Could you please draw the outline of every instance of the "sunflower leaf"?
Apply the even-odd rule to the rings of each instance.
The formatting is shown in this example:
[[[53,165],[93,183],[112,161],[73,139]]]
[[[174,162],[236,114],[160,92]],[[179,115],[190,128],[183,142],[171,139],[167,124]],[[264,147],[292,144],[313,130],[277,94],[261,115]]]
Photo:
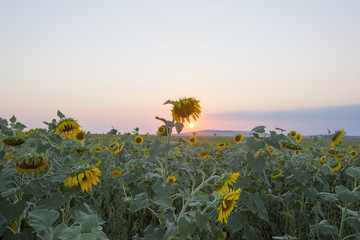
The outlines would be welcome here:
[[[205,227],[209,220],[209,214],[205,213],[202,213],[198,211],[195,214],[195,220],[199,229],[200,229],[201,232]]]
[[[21,216],[26,207],[26,202],[21,200],[13,204],[4,199],[5,200],[1,201],[0,214],[1,215],[10,222],[20,216]]]
[[[350,167],[346,169],[345,174],[347,174],[347,175],[352,177],[356,179],[354,180],[356,181],[360,179],[360,168],[358,167],[354,168],[356,167]]]
[[[38,209],[30,212],[29,213],[29,225],[35,230],[39,232],[44,230],[48,230],[57,219],[60,215],[58,211],[45,209]]]
[[[58,110],[57,115],[60,119],[65,118],[65,115],[64,114],[59,111],[61,110]]]
[[[254,128],[250,131],[252,131],[258,133],[264,133],[265,131],[265,126],[258,126]]]
[[[16,121],[17,120],[15,116],[13,115],[9,120],[13,125]]]
[[[134,199],[131,203],[130,208],[131,211],[134,212],[138,211],[151,205],[151,202],[146,193],[142,192],[144,193],[137,194]]]
[[[181,239],[185,239],[186,237],[190,235],[194,232],[196,228],[196,224],[194,224],[186,219],[185,217],[181,217],[178,222],[178,228],[179,234]]]

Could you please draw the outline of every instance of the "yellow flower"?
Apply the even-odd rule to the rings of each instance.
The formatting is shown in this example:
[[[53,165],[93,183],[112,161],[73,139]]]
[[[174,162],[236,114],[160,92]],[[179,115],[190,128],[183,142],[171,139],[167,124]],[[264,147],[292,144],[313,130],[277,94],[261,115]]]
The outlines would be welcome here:
[[[21,137],[15,136],[8,136],[3,139],[3,144],[6,146],[12,147],[15,146],[19,146],[25,143],[25,139]]]
[[[173,184],[175,183],[176,179],[174,176],[170,176],[167,180],[167,183],[169,183],[169,182]]]
[[[101,162],[101,160],[97,158],[95,158],[91,161],[93,165],[94,164],[96,166],[98,166]]]
[[[331,149],[327,152],[330,153],[328,154],[332,156],[340,154],[339,153],[339,151],[335,149]]]
[[[315,170],[318,168],[314,165],[312,165],[312,168]]]
[[[345,159],[345,157],[341,155],[342,156],[336,156],[336,158],[339,162],[340,161]]]
[[[353,150],[351,152],[351,158],[353,158],[357,155],[357,151]]]
[[[112,143],[110,146],[110,147],[112,154],[116,154],[122,151],[125,143],[124,141],[120,147],[119,144],[120,143],[115,142],[117,143]]]
[[[135,163],[134,163],[130,166],[135,167],[138,165]]]
[[[135,144],[140,145],[143,143],[143,137],[139,136],[136,136],[135,138],[135,142],[134,140]]]
[[[294,155],[296,155],[302,152],[301,151],[299,148],[298,150],[296,150],[294,151]]]
[[[46,166],[48,165],[47,160],[42,154],[32,153],[30,153],[20,157],[18,161],[16,161],[15,166],[16,171],[21,172],[19,173],[27,174],[28,172],[32,172],[33,174],[38,173],[41,171],[44,171]]]
[[[291,137],[295,137],[297,133],[295,132],[297,131],[293,130],[289,132],[291,133],[287,134]]]
[[[73,138],[78,142],[85,142],[84,135],[88,134],[83,130],[79,130],[78,132],[74,133]]]
[[[125,134],[128,136],[130,136],[132,134],[129,132]]]
[[[56,128],[56,132],[60,135],[65,137],[70,138],[79,131],[80,125],[74,120],[70,118],[65,118],[59,122]]]
[[[229,189],[229,185],[233,186],[233,182],[234,184],[240,175],[239,171],[238,173],[228,174],[228,173],[223,175],[222,178],[218,184],[219,187],[217,188],[216,192],[220,195],[228,191]]]
[[[190,124],[190,117],[191,117],[196,121],[199,117],[201,112],[201,108],[199,104],[200,101],[192,97],[188,98],[184,98],[174,102],[173,104],[172,115],[175,121],[184,123],[186,119]]]
[[[331,167],[332,172],[333,171],[336,171],[340,169],[342,167],[342,163],[341,162],[338,162],[338,163],[335,167]]]
[[[325,160],[326,158],[326,156],[323,156],[319,159],[321,160]]]
[[[7,155],[5,158],[6,161],[12,161],[14,157],[13,155]]]
[[[207,151],[205,151],[200,154],[200,158],[204,159],[202,158],[208,158],[209,156],[209,152]]]
[[[165,126],[161,126],[157,129],[159,130],[157,131],[159,135],[163,135],[165,132],[166,131]]]
[[[95,146],[93,146],[92,149],[94,152],[98,153],[103,151],[102,147],[97,145]]]
[[[295,139],[297,143],[300,143],[302,139],[302,135],[299,133],[298,132],[295,136]]]
[[[218,144],[217,143],[218,148],[224,148],[226,145],[227,144],[222,142]]]
[[[236,135],[234,139],[235,143],[239,143],[243,141],[243,134],[239,134],[237,135]]]
[[[189,141],[191,145],[194,145],[195,144],[197,140],[196,137],[192,136],[193,137],[190,137]]]
[[[111,173],[112,178],[116,178],[120,176],[122,173],[120,170],[116,169],[114,170],[112,170]]]
[[[332,147],[336,146],[334,145],[338,143],[341,141],[342,136],[343,136],[347,133],[343,130],[345,129],[341,129],[341,130],[336,131],[334,135],[333,133],[332,139],[331,137],[332,142],[330,146]]]
[[[269,150],[267,151],[271,153],[273,151],[273,147],[271,146],[269,146],[267,150]]]
[[[92,185],[97,185],[97,182],[100,182],[99,176],[101,176],[101,171],[97,168],[88,168],[72,176],[67,177],[64,181],[66,187],[71,188],[75,186],[76,187],[80,185],[81,188],[83,192],[86,191],[88,192],[89,189],[92,190]]]
[[[145,157],[149,155],[149,151],[146,151],[144,154]]]
[[[271,178],[274,179],[279,177],[283,175],[283,171],[281,169],[277,169],[279,172],[277,174],[273,175],[271,175]]]
[[[236,203],[239,198],[239,197],[241,190],[240,188],[235,191],[232,189],[225,195],[220,198],[220,203],[218,208],[217,208],[219,211],[219,215],[217,221],[223,223],[227,224],[227,220],[230,214],[236,206]]]
[[[32,130],[26,131],[24,133],[26,137],[27,137],[31,135],[33,133],[35,133],[35,130],[31,129]]]

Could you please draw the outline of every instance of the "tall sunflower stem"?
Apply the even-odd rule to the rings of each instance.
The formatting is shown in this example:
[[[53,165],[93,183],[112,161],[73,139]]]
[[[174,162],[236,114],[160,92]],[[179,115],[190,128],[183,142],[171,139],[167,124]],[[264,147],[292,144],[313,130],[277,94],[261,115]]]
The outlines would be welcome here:
[[[348,202],[345,206],[344,210],[343,208],[342,211],[341,222],[339,231],[338,236],[339,238],[337,239],[342,240],[343,238],[342,239],[343,231],[345,223],[345,219],[347,210],[349,206],[349,204]]]
[[[23,196],[23,184],[24,174],[25,173],[21,172],[21,175],[19,187],[19,192],[18,201],[21,201]],[[17,233],[19,233],[21,229],[21,222],[23,214],[22,214],[16,219],[17,225]]]
[[[66,207],[63,218],[63,223],[67,224],[69,216],[71,201],[72,197],[70,196],[68,201]]]
[[[215,199],[214,201],[209,204],[203,209],[201,213],[203,214],[206,213],[206,212],[212,205],[218,201],[218,199]]]

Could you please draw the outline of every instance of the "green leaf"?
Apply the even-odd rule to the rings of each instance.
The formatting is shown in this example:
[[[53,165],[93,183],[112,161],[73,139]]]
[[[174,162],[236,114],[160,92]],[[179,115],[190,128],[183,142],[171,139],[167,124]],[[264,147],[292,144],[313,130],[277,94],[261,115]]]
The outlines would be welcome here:
[[[60,112],[60,110],[58,110],[57,115],[60,119],[65,118],[65,115]]]
[[[255,214],[260,218],[266,221],[269,221],[269,218],[268,213],[260,196],[258,193],[252,194],[245,191],[242,191],[239,198],[239,201],[243,203],[249,210]]]
[[[144,236],[143,240],[160,240],[164,239],[165,230],[164,232],[164,230],[157,227],[151,226],[153,225],[149,225],[145,228],[144,232]]]
[[[158,181],[152,185],[152,189],[156,195],[157,196],[161,197],[162,196],[169,196],[174,193],[174,185],[171,183],[164,184],[160,181]]]
[[[17,202],[14,204],[4,199],[4,200],[1,201],[0,210],[0,215],[1,215],[10,222],[22,215],[26,207],[26,202],[21,200]]]
[[[322,220],[319,224],[315,224],[310,226],[310,233],[318,235],[332,235],[337,234],[338,230],[339,229],[335,226],[330,225],[327,220]]]
[[[179,134],[180,134],[183,128],[184,128],[184,124],[182,123],[177,122],[175,123],[175,127],[178,135]]]
[[[181,239],[183,239],[190,235],[195,231],[196,227],[196,225],[187,220],[186,217],[181,217],[179,220],[178,224],[178,228],[179,234]]]
[[[307,197],[310,201],[315,202],[317,198],[319,193],[316,188],[312,187],[305,187],[303,190],[305,197]]]
[[[57,225],[54,232],[54,240],[58,240],[60,239],[59,237],[63,231],[64,231],[69,228],[68,227],[66,224],[62,223],[58,225]]]
[[[155,156],[165,152],[168,152],[170,149],[170,145],[166,143],[161,142],[157,139],[156,139],[152,141],[150,145],[149,152],[150,156]]]
[[[345,174],[347,174],[349,176],[353,177],[356,181],[360,179],[360,168],[358,167],[354,168],[356,167],[350,167],[346,169]]]
[[[15,116],[14,115],[9,119],[12,124],[14,124],[16,121],[17,120]]]
[[[57,211],[53,210],[42,209],[39,209],[29,212],[29,225],[35,230],[39,232],[43,230],[46,230],[50,228],[55,221],[56,221],[60,214]]]
[[[339,199],[345,204],[355,202],[360,200],[360,192],[356,192],[350,191],[344,186],[342,185],[338,185],[337,187],[336,185],[335,192],[339,195]]]
[[[165,209],[167,208],[171,208],[172,206],[172,204],[173,200],[169,197],[165,196],[161,196],[161,197],[156,196],[151,200],[154,204],[164,207]]]
[[[234,185],[235,188],[238,189],[236,188],[241,188],[242,190],[246,189],[251,186],[252,181],[250,177],[248,176],[240,176],[237,180],[235,184]]]
[[[23,124],[18,122],[16,122],[13,127],[16,129],[18,130],[16,131],[21,131],[27,127]]]
[[[319,195],[319,197],[325,201],[330,202],[337,202],[338,200],[338,196],[339,195],[330,193],[324,192],[320,192]]]
[[[265,126],[258,126],[254,128],[250,131],[252,131],[258,133],[264,133],[265,131]]]
[[[209,220],[209,214],[205,213],[202,213],[198,211],[195,214],[195,220],[199,229],[201,230],[199,231],[202,231],[208,222]]]
[[[177,227],[175,223],[168,221],[166,221],[167,229],[166,233],[165,234],[164,238],[167,239],[174,237],[177,233]]]
[[[134,212],[138,211],[151,205],[151,202],[146,193],[142,192],[144,193],[137,194],[134,199],[131,203],[130,208],[131,211]]]
[[[230,214],[228,221],[228,223],[227,223],[230,228],[232,232],[237,232],[244,228],[248,221],[248,217],[247,215],[243,213],[239,214],[238,212],[234,212]]]
[[[81,227],[79,226],[73,226],[71,227],[66,229],[59,234],[58,238],[62,240],[78,240],[80,239],[81,231]]]
[[[247,138],[246,143],[248,147],[252,150],[256,150],[263,149],[265,147],[265,143],[262,141],[258,141],[254,139],[256,138],[252,137],[248,137],[250,138]]]
[[[46,198],[38,204],[38,208],[50,209],[54,209],[54,210],[62,206],[67,202],[70,197],[70,193],[68,192],[66,192],[63,196],[60,192],[56,192],[50,197],[48,197]]]
[[[89,215],[83,212],[79,211],[76,214],[75,223],[81,224],[82,232],[87,233],[91,232],[92,227],[93,228],[97,228],[99,225],[98,219],[96,214],[91,214]]]
[[[262,156],[255,157],[250,153],[248,153],[246,159],[246,160],[250,167],[254,169],[255,171],[260,172],[265,169],[266,165],[265,162],[266,164],[265,158]]]

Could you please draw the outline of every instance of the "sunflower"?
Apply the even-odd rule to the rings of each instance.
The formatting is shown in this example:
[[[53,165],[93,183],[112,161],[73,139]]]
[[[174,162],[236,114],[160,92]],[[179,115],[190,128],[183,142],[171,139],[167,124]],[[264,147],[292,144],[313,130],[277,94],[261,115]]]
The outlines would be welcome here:
[[[297,133],[295,136],[295,139],[297,143],[300,143],[302,139],[302,137],[301,133]]]
[[[135,138],[135,142],[134,140],[135,144],[140,145],[143,143],[143,137],[139,136],[136,136]]]
[[[174,176],[170,176],[167,180],[167,183],[169,183],[169,182],[173,184],[175,183],[176,179]]]
[[[220,142],[222,143],[217,144],[218,148],[222,149],[223,148],[226,146],[226,143]]]
[[[95,158],[91,160],[91,163],[95,165],[96,166],[98,166],[101,162],[102,161],[98,158]]]
[[[33,153],[29,153],[27,154],[22,156],[16,161],[14,165],[16,170],[17,171],[21,173],[26,174],[31,171],[33,174],[38,173],[41,171],[44,171],[46,166],[48,165],[47,160],[44,156],[43,154]]]
[[[301,151],[299,148],[298,150],[294,150],[294,155],[296,155],[302,152]]]
[[[227,224],[227,220],[230,214],[236,206],[236,203],[239,198],[239,197],[241,190],[240,188],[235,191],[232,188],[229,192],[225,194],[220,198],[219,205],[217,209],[219,210],[219,215],[217,221],[223,223]]]
[[[120,147],[118,142],[110,144],[109,148],[110,147],[109,151],[111,149],[112,154],[116,154],[122,151],[124,146],[125,142],[122,143]]]
[[[189,141],[191,145],[194,145],[195,144],[197,140],[196,137],[192,136],[193,137],[190,137]]]
[[[25,143],[25,139],[21,137],[17,136],[8,136],[3,139],[3,144],[6,146],[12,147],[15,146],[19,146]]]
[[[342,167],[342,163],[339,161],[337,165],[332,167],[330,167],[333,172],[338,170]]]
[[[336,156],[336,159],[339,161],[341,161],[345,159],[345,156],[341,155],[340,156]]]
[[[239,143],[243,141],[243,134],[239,134],[237,135],[236,135],[234,139],[235,143]]]
[[[91,150],[97,153],[104,151],[102,150],[104,149],[100,146],[96,145],[97,146],[94,146],[90,149],[93,149]]]
[[[23,134],[27,137],[31,135],[33,133],[35,133],[35,130],[32,129],[28,131],[23,132],[25,133]]]
[[[80,157],[80,156],[84,155],[84,153],[90,152],[90,149],[84,146],[75,146],[74,149],[75,154]]]
[[[89,189],[92,190],[92,185],[97,185],[97,182],[100,182],[99,176],[101,176],[101,171],[97,168],[92,167],[94,168],[87,168],[73,175],[68,177],[64,180],[65,186],[69,188],[80,186],[83,192],[86,191],[88,192]]]
[[[85,142],[84,135],[88,134],[83,130],[79,130],[78,132],[74,133],[73,137],[76,141],[81,142]]]
[[[115,169],[111,171],[111,175],[113,179],[114,177],[114,179],[120,176],[122,173],[120,170],[116,169]]]
[[[200,101],[192,97],[188,98],[184,98],[174,102],[173,104],[172,115],[175,121],[183,123],[184,123],[186,119],[190,124],[190,117],[191,117],[196,121],[199,117],[201,112],[201,108],[199,104]]]
[[[65,118],[58,123],[56,127],[56,132],[60,135],[65,137],[70,138],[79,131],[80,126],[77,122],[77,121],[70,118]]]
[[[134,163],[130,166],[135,167],[138,165],[135,163]]]
[[[351,158],[353,158],[357,155],[357,151],[353,150],[351,152]]]
[[[330,153],[328,154],[332,156],[340,154],[339,153],[339,151],[335,149],[331,149],[327,152]]]
[[[332,139],[331,137],[332,142],[330,146],[330,147],[334,147],[335,145],[336,144],[340,142],[342,137],[343,136],[347,133],[343,130],[345,129],[342,129],[337,131],[333,134]]]
[[[205,158],[209,158],[209,152],[207,151],[205,151],[200,154],[200,158],[204,159]]]
[[[159,135],[163,135],[166,131],[166,130],[165,126],[161,126],[157,129],[159,130],[157,131]]]
[[[277,178],[283,175],[283,171],[281,169],[277,169],[279,172],[277,174],[269,176],[273,179]]]
[[[269,151],[267,152],[271,152],[269,153],[273,152],[273,147],[271,146],[269,146],[267,150]]]
[[[216,191],[218,194],[219,195],[220,195],[228,191],[229,189],[229,185],[233,186],[233,182],[234,184],[240,175],[240,173],[235,173],[231,174],[227,173],[225,174],[223,174],[222,179],[217,183],[218,187]]]
[[[14,155],[10,154],[11,155],[7,155],[5,158],[6,161],[12,161],[14,159]]]
[[[288,135],[293,138],[295,137],[297,133],[295,132],[297,131],[294,130],[290,131],[290,133]]]

